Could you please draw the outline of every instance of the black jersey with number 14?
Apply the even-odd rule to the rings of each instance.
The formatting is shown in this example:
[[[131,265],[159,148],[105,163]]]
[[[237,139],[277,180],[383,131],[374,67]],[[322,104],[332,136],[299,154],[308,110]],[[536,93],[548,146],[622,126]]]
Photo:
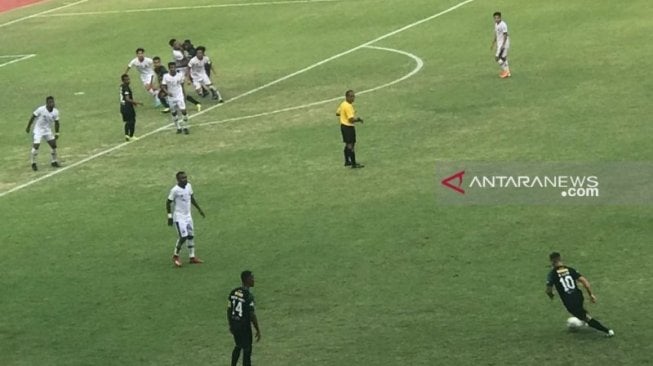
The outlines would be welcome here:
[[[547,278],[547,285],[551,286],[555,286],[559,295],[563,300],[579,296],[582,296],[582,292],[578,289],[577,280],[582,276],[574,268],[563,266],[559,266],[550,271]]]
[[[230,324],[230,327],[242,327],[249,326],[255,309],[254,297],[247,287],[239,287],[232,290],[229,295],[228,302],[228,306],[227,310]]]

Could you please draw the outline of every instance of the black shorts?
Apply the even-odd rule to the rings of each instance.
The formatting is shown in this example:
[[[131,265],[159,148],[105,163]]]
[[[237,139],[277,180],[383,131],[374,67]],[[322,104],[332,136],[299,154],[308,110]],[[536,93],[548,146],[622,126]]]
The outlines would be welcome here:
[[[130,110],[124,109],[120,111],[124,122],[135,122],[136,118],[136,114],[134,110]]]
[[[584,298],[581,292],[577,294],[571,295],[563,298],[563,303],[566,308],[570,314],[581,320],[586,321],[587,312],[584,308]]]
[[[343,142],[348,144],[352,143],[356,143],[356,132],[354,126],[348,126],[341,124],[341,130],[343,141]]]
[[[247,325],[248,326],[236,326],[232,327],[231,331],[233,335],[234,341],[236,345],[241,348],[252,348],[253,339],[251,326]]]

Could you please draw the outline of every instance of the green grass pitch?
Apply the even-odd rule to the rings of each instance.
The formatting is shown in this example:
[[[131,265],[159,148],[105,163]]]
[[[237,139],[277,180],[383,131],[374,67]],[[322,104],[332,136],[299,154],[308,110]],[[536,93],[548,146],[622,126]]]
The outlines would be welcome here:
[[[477,0],[370,45],[408,52],[424,61],[423,69],[404,81],[357,97],[355,107],[366,123],[358,128],[357,158],[367,167],[357,172],[342,167],[342,147],[335,112],[338,101],[277,113],[270,112],[338,97],[350,88],[360,91],[387,84],[415,70],[417,62],[404,54],[364,47],[268,86],[262,86],[454,6],[459,0],[349,0],[230,6],[254,1],[91,0],[45,13],[72,1],[53,0],[0,14],[0,56],[36,54],[31,58],[0,67],[0,160],[0,193],[50,174],[48,146],[41,147],[39,173],[29,170],[29,137],[24,130],[30,113],[52,93],[61,112],[60,156],[65,167],[123,143],[118,101],[119,77],[139,46],[150,56],[170,57],[168,38],[188,39],[206,47],[217,68],[216,83],[230,102],[192,118],[190,137],[163,130],[11,193],[0,196],[0,365],[227,365],[233,344],[225,323],[226,297],[242,269],[253,269],[263,340],[254,347],[254,364],[269,366],[308,365],[645,365],[653,350],[651,283],[653,212],[650,206],[538,206],[516,205],[448,207],[436,203],[435,162],[441,160],[528,161],[650,161],[653,157],[650,67],[652,16],[649,0],[619,2],[595,1]],[[565,328],[566,313],[557,298],[551,303],[544,294],[547,254],[555,249],[591,281],[600,301],[588,310],[617,332],[611,340],[592,332],[568,333]],[[206,263],[174,269],[170,260],[176,234],[166,226],[165,199],[178,169],[187,171],[207,218],[195,217],[198,254]],[[493,12],[501,9],[510,29],[512,79],[500,81],[490,48]],[[169,124],[168,117],[155,110],[132,69],[132,89],[145,106],[138,109],[137,136]],[[205,111],[214,104],[203,99]]]

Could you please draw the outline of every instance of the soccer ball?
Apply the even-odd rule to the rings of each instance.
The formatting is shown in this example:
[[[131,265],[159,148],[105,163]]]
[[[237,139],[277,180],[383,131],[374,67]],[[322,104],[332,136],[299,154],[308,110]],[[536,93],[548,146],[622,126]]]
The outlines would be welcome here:
[[[575,331],[579,329],[584,326],[585,323],[581,320],[575,317],[571,317],[567,319],[567,327],[568,327],[570,331]]]

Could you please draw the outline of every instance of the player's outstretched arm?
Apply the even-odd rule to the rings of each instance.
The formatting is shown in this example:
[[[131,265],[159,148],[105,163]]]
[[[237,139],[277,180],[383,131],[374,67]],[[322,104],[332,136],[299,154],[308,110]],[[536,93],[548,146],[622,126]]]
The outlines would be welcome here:
[[[191,195],[191,202],[193,206],[195,206],[198,211],[202,217],[205,217],[205,215],[203,211],[198,204],[194,197],[194,195]]]
[[[581,282],[581,283],[586,290],[587,293],[590,298],[591,302],[594,303],[596,302],[596,296],[594,295],[589,282],[584,276],[582,276],[578,278],[578,281]]]
[[[169,199],[167,199],[166,204],[167,218],[167,222],[168,226],[172,226],[173,224],[173,220],[171,210],[171,205],[172,201]]]

